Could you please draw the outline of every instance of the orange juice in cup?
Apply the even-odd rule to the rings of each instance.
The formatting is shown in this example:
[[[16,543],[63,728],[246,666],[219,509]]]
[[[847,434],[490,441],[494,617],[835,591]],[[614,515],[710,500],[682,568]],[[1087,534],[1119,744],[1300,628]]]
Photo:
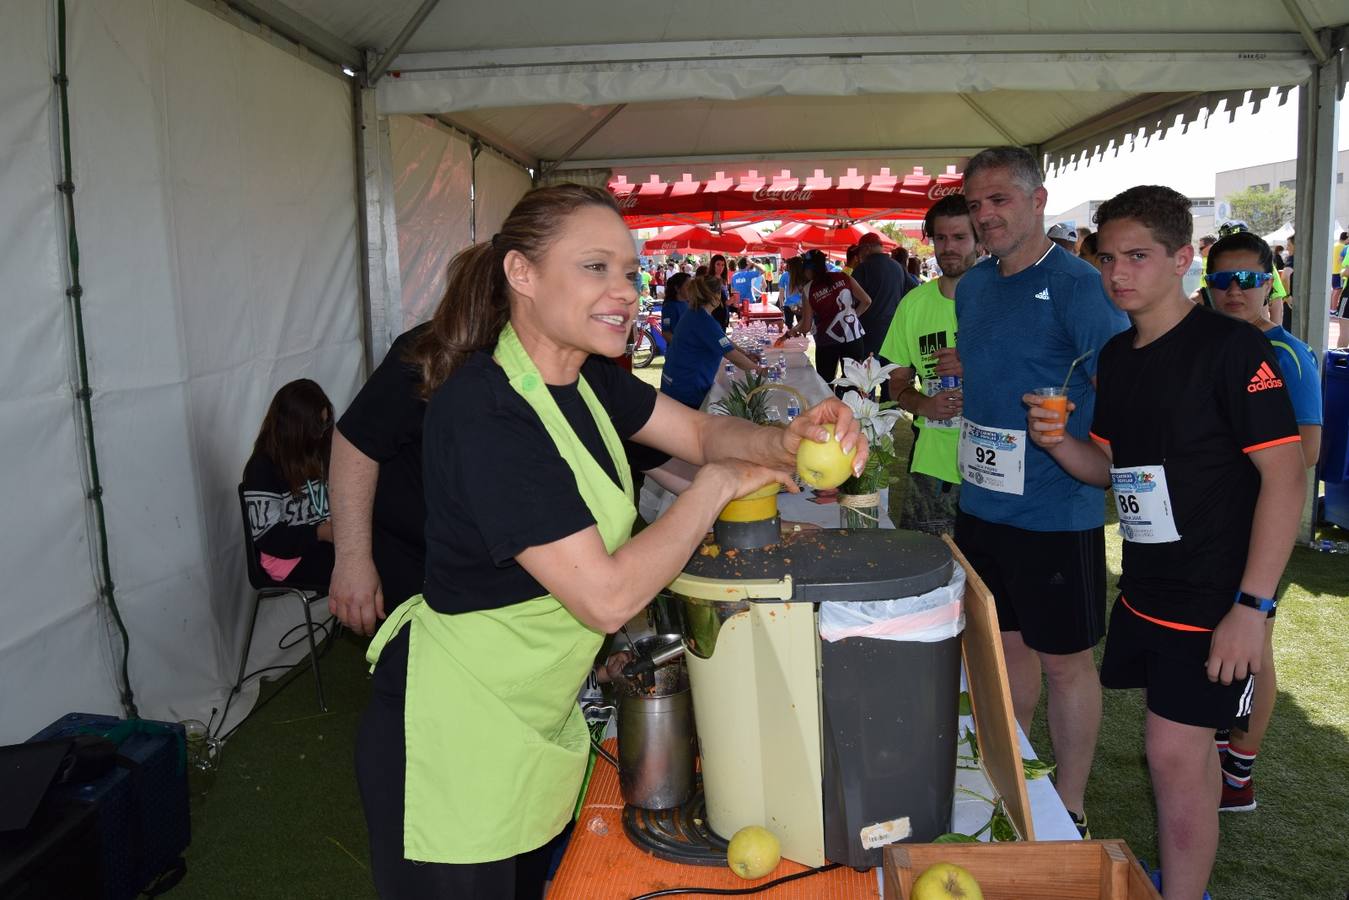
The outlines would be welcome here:
[[[1035,389],[1034,393],[1040,400],[1039,404],[1042,408],[1056,413],[1058,427],[1054,429],[1040,432],[1043,437],[1063,437],[1068,414],[1067,405],[1068,398],[1065,388],[1054,386],[1056,387],[1044,387]],[[1041,420],[1048,423],[1052,420]]]

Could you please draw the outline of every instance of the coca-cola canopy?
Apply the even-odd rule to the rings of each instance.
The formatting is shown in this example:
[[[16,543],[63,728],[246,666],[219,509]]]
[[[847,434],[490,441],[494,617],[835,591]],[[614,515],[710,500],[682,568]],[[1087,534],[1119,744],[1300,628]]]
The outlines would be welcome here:
[[[834,228],[805,223],[791,223],[778,229],[766,237],[766,242],[782,253],[796,253],[803,250],[816,249],[841,253],[857,243],[870,230],[856,225]],[[898,245],[886,235],[880,233],[881,245],[887,250],[892,250]]]
[[[703,227],[680,225],[667,228],[643,242],[641,253],[646,255],[679,252],[701,251],[727,253],[739,253],[745,251],[747,244],[744,236],[734,232],[717,233]]]
[[[838,221],[846,223],[875,219],[920,219],[938,198],[960,192],[963,179],[951,166],[945,174],[928,175],[919,168],[904,176],[894,176],[883,166],[878,174],[867,176],[852,168],[838,178],[827,177],[821,169],[809,178],[796,178],[786,169],[775,176],[763,177],[753,170],[738,178],[727,177],[723,171],[703,182],[686,175],[678,181],[664,181],[657,174],[640,183],[631,183],[621,174],[608,183],[631,227],[648,227],[673,221],[731,222],[773,219]]]

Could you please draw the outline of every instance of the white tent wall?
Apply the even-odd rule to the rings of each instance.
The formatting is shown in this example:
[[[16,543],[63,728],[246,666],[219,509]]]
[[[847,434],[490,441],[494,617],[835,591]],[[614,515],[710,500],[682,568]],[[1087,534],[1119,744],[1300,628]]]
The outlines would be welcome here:
[[[66,316],[55,166],[56,150],[50,125],[54,95],[47,52],[49,3],[39,0],[20,0],[6,4],[0,36],[0,174],[0,311],[6,326],[0,330],[0,488],[0,567],[7,582],[0,604],[6,626],[0,633],[0,744],[25,739],[56,716],[71,709],[116,712],[118,702],[104,622],[96,602],[81,469],[82,445],[70,375],[71,339]]]
[[[131,636],[130,675],[142,715],[161,718],[207,717],[233,683],[252,601],[245,576],[236,485],[271,396],[285,382],[303,376],[319,381],[339,410],[351,399],[360,379],[358,248],[350,89],[346,83],[182,0],[80,0],[68,4],[71,129],[94,418],[117,601]],[[69,358],[56,249],[64,238],[53,204],[53,152],[44,140],[20,174],[32,200],[0,206],[0,231],[23,240],[4,242],[5,284],[32,284],[21,297],[7,296],[33,324],[10,335],[23,376],[5,385],[29,385],[31,412],[0,403],[0,442],[30,441],[22,483],[5,497],[41,496],[5,505],[7,535],[33,534],[35,547],[5,543],[13,618],[36,631],[25,650],[0,644],[0,741],[18,739],[70,709],[116,711],[110,668],[90,674],[100,654],[81,491],[78,441],[64,361]],[[48,1],[20,0],[27,33],[2,57],[4,90],[26,85],[20,104],[7,104],[0,134],[47,135],[54,98],[50,90]],[[270,601],[259,619],[250,668],[276,661],[278,636],[301,619],[298,607]],[[27,693],[18,707],[8,701],[22,684]],[[23,146],[0,138],[0,148]]]
[[[488,240],[498,230],[517,202],[532,186],[530,176],[518,166],[485,149],[478,156],[475,175],[476,193],[476,234],[478,242]]]
[[[513,206],[532,186],[526,171],[484,148],[474,162],[469,139],[428,117],[397,115],[388,117],[401,284],[401,331],[431,317],[445,290],[447,265],[455,254],[472,243],[474,232],[479,241],[488,239],[499,228]],[[476,206],[472,186],[476,185]]]
[[[397,228],[399,268],[402,288],[402,321],[395,334],[429,318],[444,292],[446,268],[453,255],[469,243],[471,152],[468,141],[426,116],[389,116],[390,149]]]

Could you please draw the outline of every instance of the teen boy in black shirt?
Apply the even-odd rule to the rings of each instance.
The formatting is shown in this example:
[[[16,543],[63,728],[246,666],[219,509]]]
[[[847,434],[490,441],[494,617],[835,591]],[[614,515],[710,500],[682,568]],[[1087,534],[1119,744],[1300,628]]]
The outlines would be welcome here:
[[[1247,716],[1274,592],[1295,538],[1305,489],[1298,428],[1270,345],[1255,328],[1193,305],[1183,293],[1182,278],[1192,260],[1189,200],[1167,187],[1132,187],[1101,206],[1096,216],[1103,278],[1110,298],[1130,316],[1134,327],[1107,342],[1101,353],[1092,441],[1046,435],[1052,415],[1027,394],[1029,435],[1068,472],[1086,483],[1112,486],[1125,542],[1120,596],[1111,617],[1100,679],[1107,688],[1145,688],[1147,705],[1145,744],[1158,810],[1158,838],[1167,900],[1200,900],[1217,850],[1220,777],[1213,732]]]

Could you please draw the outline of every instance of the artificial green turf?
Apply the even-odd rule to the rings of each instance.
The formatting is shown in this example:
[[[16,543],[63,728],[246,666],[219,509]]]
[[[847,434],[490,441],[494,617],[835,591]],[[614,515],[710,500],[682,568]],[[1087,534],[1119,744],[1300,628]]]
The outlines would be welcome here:
[[[330,712],[319,714],[307,665],[282,690],[271,684],[263,691],[266,702],[226,744],[215,783],[200,797],[194,795],[188,875],[172,897],[233,900],[372,898],[365,827],[356,788],[352,760],[356,721],[370,693],[363,640],[344,633],[321,663]],[[1322,554],[1299,547],[1290,562],[1275,640],[1280,680],[1279,704],[1255,770],[1259,808],[1252,813],[1222,815],[1222,838],[1211,886],[1216,900],[1343,900],[1349,868],[1349,675],[1349,556]],[[1124,838],[1137,855],[1155,862],[1155,814],[1142,752],[1143,709],[1139,692],[1107,691],[1101,739],[1087,793],[1087,807],[1094,838]],[[1113,528],[1106,528],[1111,599],[1120,564],[1120,539]],[[1038,753],[1052,761],[1042,707],[1031,736]],[[906,460],[912,437],[906,422],[896,427],[898,457]],[[890,512],[897,520],[903,480],[891,489]],[[661,360],[639,373],[658,381]],[[1343,532],[1324,535],[1345,540]]]
[[[307,661],[283,687],[280,682],[264,686],[262,704],[224,746],[214,783],[205,788],[200,778],[192,781],[192,842],[187,854],[188,875],[171,896],[209,900],[289,900],[369,898],[376,896],[369,875],[366,829],[355,783],[353,758],[356,723],[369,695],[369,678],[363,657],[366,641],[344,632],[320,662],[329,712],[320,713]]]

